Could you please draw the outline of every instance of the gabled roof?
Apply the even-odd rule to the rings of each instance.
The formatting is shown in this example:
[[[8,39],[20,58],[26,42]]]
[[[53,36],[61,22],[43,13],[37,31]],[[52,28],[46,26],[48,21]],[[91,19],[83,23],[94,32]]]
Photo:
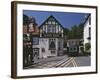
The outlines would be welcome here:
[[[89,14],[83,24],[84,25],[85,25],[87,21],[91,15],[92,14]]]
[[[52,15],[48,17],[39,27],[40,28],[44,25],[46,21],[47,21],[51,18],[53,18],[64,30],[64,28],[58,20]]]

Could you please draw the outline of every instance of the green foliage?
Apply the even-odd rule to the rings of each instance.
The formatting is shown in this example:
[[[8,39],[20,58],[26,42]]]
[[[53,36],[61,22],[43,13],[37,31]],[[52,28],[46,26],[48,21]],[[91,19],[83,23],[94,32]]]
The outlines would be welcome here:
[[[68,35],[69,31],[69,29],[65,28],[64,29],[64,34],[65,36]]]
[[[79,25],[75,25],[73,26],[69,29],[65,28],[64,31],[64,35],[67,35],[68,37],[68,39],[79,39],[83,38],[83,24],[81,22]]]
[[[83,53],[84,49],[82,46],[80,49]]]
[[[34,23],[35,27],[37,25],[36,21],[34,17],[28,17],[27,15],[23,15],[23,25],[28,25],[30,23]]]
[[[91,55],[91,50],[90,52],[91,46],[91,44],[90,43],[86,43],[85,46],[85,53],[84,53],[86,56]]]
[[[23,23],[24,25],[28,25],[29,23],[29,17],[27,15],[23,15]]]
[[[91,46],[90,43],[86,43],[85,45],[85,49],[86,51],[90,50]]]

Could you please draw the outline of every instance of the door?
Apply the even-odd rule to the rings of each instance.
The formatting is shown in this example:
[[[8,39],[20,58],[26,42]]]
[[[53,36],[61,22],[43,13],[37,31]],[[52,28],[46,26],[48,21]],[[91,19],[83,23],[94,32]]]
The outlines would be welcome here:
[[[62,39],[58,39],[58,56],[63,55],[63,40]]]
[[[39,48],[33,48],[33,60],[34,62],[39,59]]]

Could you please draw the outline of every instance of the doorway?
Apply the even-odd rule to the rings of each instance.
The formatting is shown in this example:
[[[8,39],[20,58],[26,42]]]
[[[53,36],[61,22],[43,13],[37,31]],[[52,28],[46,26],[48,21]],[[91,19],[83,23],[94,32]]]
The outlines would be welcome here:
[[[39,59],[39,48],[33,48],[33,60],[34,62]]]

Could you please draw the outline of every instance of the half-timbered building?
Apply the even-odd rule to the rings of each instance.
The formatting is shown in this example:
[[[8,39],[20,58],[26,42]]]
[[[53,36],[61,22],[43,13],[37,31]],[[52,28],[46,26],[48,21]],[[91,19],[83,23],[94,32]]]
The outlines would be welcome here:
[[[54,56],[58,56],[63,54],[63,28],[61,24],[57,20],[54,16],[50,16],[42,23],[44,24],[41,24],[39,28],[40,31],[39,35],[40,33],[40,37],[37,38],[39,39],[35,40],[39,42],[37,43],[40,45],[33,45],[33,50],[37,48],[39,50],[37,51],[39,54],[39,58],[45,58]]]

